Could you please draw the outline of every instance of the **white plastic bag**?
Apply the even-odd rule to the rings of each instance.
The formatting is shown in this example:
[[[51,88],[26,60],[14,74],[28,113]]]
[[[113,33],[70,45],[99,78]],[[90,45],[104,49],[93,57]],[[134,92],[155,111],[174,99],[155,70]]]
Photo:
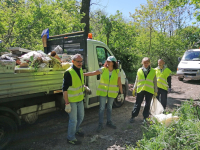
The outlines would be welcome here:
[[[162,114],[157,115],[153,116],[157,119],[156,120],[162,124],[164,124],[167,128],[173,121],[177,122],[179,118],[178,116],[172,116],[172,114],[166,114],[168,115]]]
[[[153,97],[150,105],[150,112],[154,117],[154,115],[158,115],[162,113],[163,113],[164,109],[162,105],[158,100],[156,97],[154,99]]]
[[[63,53],[63,49],[58,45],[53,51],[54,51],[58,54],[62,54]]]

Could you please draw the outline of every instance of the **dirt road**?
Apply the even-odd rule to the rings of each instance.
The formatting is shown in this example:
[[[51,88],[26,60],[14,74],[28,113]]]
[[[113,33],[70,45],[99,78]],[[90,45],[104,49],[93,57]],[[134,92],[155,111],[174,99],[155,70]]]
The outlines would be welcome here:
[[[131,112],[134,105],[135,99],[131,96],[131,91],[129,91],[129,96],[127,96],[124,105],[120,108],[113,109],[112,115],[113,121],[117,126],[117,129],[111,129],[105,126],[104,130],[99,134],[96,133],[96,129],[98,124],[98,107],[91,108],[85,110],[85,116],[84,120],[82,124],[82,129],[86,135],[84,138],[78,138],[84,143],[80,146],[69,145],[66,140],[67,132],[68,115],[64,112],[57,111],[52,113],[40,116],[38,120],[35,124],[31,125],[23,124],[16,138],[13,142],[8,145],[7,150],[33,150],[37,149],[48,150],[59,150],[63,149],[72,150],[98,150],[113,149],[114,147],[120,149],[125,149],[125,145],[135,144],[137,140],[142,139],[141,123],[143,118],[142,115],[142,109],[134,124],[130,124],[128,121],[131,115]],[[166,109],[172,110],[178,106],[184,101],[192,98],[195,100],[200,100],[200,81],[192,81],[186,80],[182,82],[178,80],[176,76],[172,76],[172,93],[168,94],[168,108]],[[106,124],[106,115],[104,121]]]

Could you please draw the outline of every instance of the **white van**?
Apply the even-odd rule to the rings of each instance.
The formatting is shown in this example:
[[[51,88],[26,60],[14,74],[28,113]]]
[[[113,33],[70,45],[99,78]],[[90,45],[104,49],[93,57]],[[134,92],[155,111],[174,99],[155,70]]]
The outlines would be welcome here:
[[[179,64],[177,68],[177,73],[179,81],[183,81],[184,78],[186,78],[194,80],[200,80],[200,49],[189,49],[191,50],[187,50],[184,54],[182,58],[183,59],[179,58]]]

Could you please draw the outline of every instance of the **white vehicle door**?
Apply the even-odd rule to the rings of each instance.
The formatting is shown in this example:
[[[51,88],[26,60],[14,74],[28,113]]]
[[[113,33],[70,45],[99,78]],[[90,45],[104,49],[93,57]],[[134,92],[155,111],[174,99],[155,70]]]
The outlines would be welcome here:
[[[94,44],[93,47],[93,51],[94,49],[93,54],[94,54],[92,59],[94,60],[93,68],[94,70],[92,71],[95,71],[102,67],[103,67],[104,64],[108,56],[111,56],[111,53],[103,46],[99,46],[101,45]],[[93,80],[91,81],[93,82],[91,87],[95,89],[92,89],[92,91],[96,91],[90,96],[89,97],[89,101],[88,106],[89,104],[88,108],[91,107],[99,105],[99,98],[100,97],[96,96],[96,93],[97,89],[100,82],[100,75],[96,75],[98,76],[92,76],[92,79],[91,76],[89,80]]]

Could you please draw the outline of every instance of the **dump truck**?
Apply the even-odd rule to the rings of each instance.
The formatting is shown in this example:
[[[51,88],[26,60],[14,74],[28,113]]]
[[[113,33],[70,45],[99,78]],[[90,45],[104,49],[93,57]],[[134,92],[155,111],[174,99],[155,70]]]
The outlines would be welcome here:
[[[47,70],[49,71],[25,72],[16,72],[0,73],[0,149],[4,148],[16,135],[17,131],[21,124],[22,119],[23,120],[31,125],[37,120],[39,115],[50,112],[58,110],[64,110],[65,104],[62,93],[63,75],[65,70],[56,71],[54,70]],[[105,62],[108,56],[114,56],[110,49],[102,42],[94,40],[90,37],[88,37],[84,31],[79,31],[81,32],[76,32],[65,34],[50,36],[43,41],[44,48],[44,52],[47,54],[55,49],[59,45],[62,49],[64,54],[70,55],[74,55],[78,53],[83,56],[83,72],[88,72],[98,70]],[[99,97],[95,94],[100,81],[100,75],[95,76],[85,77],[85,85],[91,89],[92,93],[93,94],[89,95],[85,94],[84,103],[85,108],[90,108],[99,105]],[[126,77],[125,73],[122,68],[119,68],[121,73],[121,79],[124,95],[126,97],[128,89],[128,81]],[[113,107],[121,107],[124,103],[118,95],[113,104]],[[9,69],[9,67],[5,66],[4,65],[5,69]]]

